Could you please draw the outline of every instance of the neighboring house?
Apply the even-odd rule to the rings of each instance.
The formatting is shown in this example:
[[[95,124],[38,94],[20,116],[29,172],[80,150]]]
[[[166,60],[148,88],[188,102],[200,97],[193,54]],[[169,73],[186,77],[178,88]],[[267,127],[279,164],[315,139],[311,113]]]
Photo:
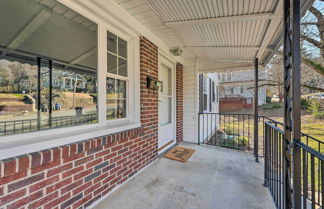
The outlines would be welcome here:
[[[72,75],[68,77],[62,77],[57,79],[56,78],[54,83],[59,87],[62,89],[71,90],[73,90],[76,82],[76,87],[82,89],[86,88],[86,84],[87,80],[85,79],[80,75]]]
[[[241,97],[246,98],[246,100],[247,104],[251,104],[253,103],[254,93],[254,70],[245,70],[247,71],[242,71],[223,73],[219,73],[220,84],[220,98],[232,98]],[[260,87],[258,91],[259,99],[257,104],[262,105],[266,103],[266,87]],[[263,73],[259,73],[259,80],[265,79],[265,74]]]

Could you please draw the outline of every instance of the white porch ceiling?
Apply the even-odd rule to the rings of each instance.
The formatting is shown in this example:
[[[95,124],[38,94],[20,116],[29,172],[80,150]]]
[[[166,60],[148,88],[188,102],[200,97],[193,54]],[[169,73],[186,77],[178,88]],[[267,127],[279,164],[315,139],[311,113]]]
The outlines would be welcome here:
[[[280,46],[280,40],[282,36],[282,14],[283,4],[282,0],[114,0],[123,8],[170,47],[179,47],[184,50],[183,59],[190,59],[196,58],[208,62],[221,63],[222,68],[226,68],[225,63],[229,63],[228,67],[234,64],[241,63],[243,67],[252,62],[258,57],[261,64],[266,64],[272,54],[272,51]],[[304,12],[314,0],[302,0],[302,12]],[[220,64],[215,64],[214,68]]]

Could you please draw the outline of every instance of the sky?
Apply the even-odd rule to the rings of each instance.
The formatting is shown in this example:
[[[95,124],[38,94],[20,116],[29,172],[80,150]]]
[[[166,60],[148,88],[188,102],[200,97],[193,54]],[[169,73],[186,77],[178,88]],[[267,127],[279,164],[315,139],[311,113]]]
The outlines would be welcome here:
[[[307,52],[312,58],[316,58],[320,57],[320,50],[311,44],[306,41],[304,41],[302,45]],[[302,26],[301,28],[302,32],[304,30],[306,30],[311,33],[310,37],[314,39],[319,41],[319,32],[316,26],[310,26],[304,27],[306,26]],[[302,22],[316,22],[317,20],[317,18],[312,14],[308,10],[302,19]],[[324,2],[319,0],[315,0],[314,4],[313,4],[315,8],[316,8],[322,12],[323,15],[324,11]]]

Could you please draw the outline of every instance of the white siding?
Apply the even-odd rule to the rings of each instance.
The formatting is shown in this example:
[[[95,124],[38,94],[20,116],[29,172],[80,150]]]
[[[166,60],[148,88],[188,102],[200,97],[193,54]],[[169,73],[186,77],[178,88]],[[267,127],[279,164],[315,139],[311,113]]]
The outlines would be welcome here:
[[[199,67],[196,62],[192,61],[184,64],[184,72],[183,76],[184,90],[183,89],[184,101],[183,109],[184,113],[183,115],[184,129],[184,141],[196,143],[198,142],[198,120],[199,104],[198,77]],[[218,85],[218,78],[217,73],[210,73],[206,75],[215,82],[215,85]],[[212,103],[213,107],[211,112],[219,112],[219,103]],[[210,92],[209,85],[209,79],[207,79],[208,83],[207,85],[208,99],[208,110],[209,108],[209,96]],[[205,130],[204,136],[207,136],[212,130]],[[216,102],[217,100],[217,92],[216,94]],[[205,122],[207,124],[207,117]],[[208,119],[211,120],[211,118]]]
[[[206,139],[207,139],[207,137],[214,134],[216,130],[219,123],[219,117],[214,114],[206,114],[204,115],[200,115],[200,126],[199,131],[200,129],[200,140],[201,142]],[[209,84],[210,86],[210,79],[215,82],[215,86],[218,86],[218,73],[208,73],[204,75],[207,77],[207,107],[207,111],[204,111],[204,113],[219,113],[219,105],[217,97],[217,92],[215,92],[216,94],[216,98],[215,102],[212,102],[212,109],[209,109],[210,101],[211,97],[209,96],[212,94]],[[197,126],[194,127],[198,130],[198,120],[197,122]],[[199,100],[199,96],[197,96],[197,103]]]
[[[183,92],[184,99],[183,110],[183,126],[184,141],[192,142],[196,143],[197,141],[197,125],[198,103],[198,94],[197,90],[198,90],[197,76],[195,68],[196,65],[194,61],[184,64],[183,85],[184,85]]]

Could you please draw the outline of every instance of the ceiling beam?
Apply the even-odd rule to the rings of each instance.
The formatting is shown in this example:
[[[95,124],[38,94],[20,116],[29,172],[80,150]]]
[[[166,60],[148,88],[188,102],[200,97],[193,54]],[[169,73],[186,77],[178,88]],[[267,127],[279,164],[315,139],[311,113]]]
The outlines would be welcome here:
[[[73,60],[69,63],[73,65],[78,63],[94,54],[97,50],[96,46],[95,48],[93,48],[84,53],[77,57],[73,59]]]
[[[233,50],[245,49],[248,50],[258,50],[259,48],[259,46],[184,46],[184,48],[192,48],[196,49],[203,48],[213,48],[223,50],[228,50],[226,49]]]
[[[172,27],[182,26],[191,25],[203,24],[218,23],[226,22],[241,21],[253,20],[266,19],[270,19],[274,18],[273,15],[273,13],[259,13],[255,14],[237,15],[232,16],[222,17],[209,18],[203,19],[186,20],[180,21],[168,22],[164,22],[165,25]]]
[[[263,54],[268,50],[268,47],[277,30],[281,29],[279,27],[282,20],[283,10],[283,6],[282,0],[279,0],[273,16],[274,16],[271,20],[271,21],[266,31],[265,32],[260,48],[256,56],[258,58],[262,59]]]
[[[230,72],[239,71],[252,70],[254,66],[253,64],[242,64],[241,66],[237,66],[233,67],[235,66],[227,67],[225,66],[220,68],[218,67],[206,69],[200,69],[199,71],[200,73],[204,73],[221,72]]]
[[[41,26],[50,18],[51,14],[51,10],[44,8],[30,21],[8,45],[8,48],[15,49],[16,49],[31,35]]]

